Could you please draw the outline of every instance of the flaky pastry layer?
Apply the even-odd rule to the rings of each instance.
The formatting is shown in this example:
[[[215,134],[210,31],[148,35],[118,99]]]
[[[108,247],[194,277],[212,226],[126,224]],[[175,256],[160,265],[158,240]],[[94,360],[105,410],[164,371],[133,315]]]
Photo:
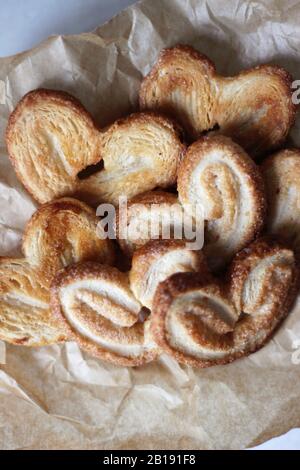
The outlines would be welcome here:
[[[202,206],[202,217],[207,221],[205,232],[204,250],[207,256],[209,265],[214,271],[223,267],[234,255],[248,244],[259,234],[265,220],[266,204],[263,180],[258,167],[240,146],[227,137],[218,135],[209,135],[198,140],[189,147],[178,173],[178,189],[179,199],[183,206],[189,208]]]
[[[288,313],[296,296],[299,278],[293,251],[277,242],[264,239],[259,239],[236,256],[230,268],[229,286],[200,274],[184,273],[175,274],[160,284],[157,288],[153,303],[152,320],[152,330],[156,341],[162,349],[180,362],[197,367],[207,367],[219,364],[226,364],[256,351],[265,344]]]
[[[233,77],[223,77],[217,74],[215,66],[211,60],[190,46],[178,45],[174,47],[162,50],[156,63],[150,72],[143,80],[140,91],[140,103],[141,109],[159,110],[171,115],[179,121],[193,139],[197,139],[201,133],[212,129],[219,128],[220,133],[231,137],[254,156],[262,154],[281,145],[284,141],[295,119],[296,107],[292,101],[292,77],[281,67],[270,65],[262,65],[244,71]]]
[[[52,316],[49,305],[50,299],[50,285],[53,277],[59,269],[77,261],[84,260],[97,259],[104,263],[112,263],[114,258],[114,249],[109,240],[102,240],[100,236],[101,227],[97,230],[97,219],[93,210],[85,204],[72,198],[62,198],[51,203],[45,204],[33,214],[26,227],[23,239],[23,250],[25,258],[0,258],[0,338],[11,343],[29,346],[40,346],[68,339]]]
[[[119,271],[115,268],[91,262],[86,262],[73,265],[60,272],[53,281],[51,292],[51,304],[52,310],[64,333],[69,338],[77,342],[82,348],[106,361],[125,366],[138,366],[155,359],[159,351],[152,338],[149,328],[151,320],[141,321],[140,313],[141,305],[134,297],[129,286],[128,275]]]

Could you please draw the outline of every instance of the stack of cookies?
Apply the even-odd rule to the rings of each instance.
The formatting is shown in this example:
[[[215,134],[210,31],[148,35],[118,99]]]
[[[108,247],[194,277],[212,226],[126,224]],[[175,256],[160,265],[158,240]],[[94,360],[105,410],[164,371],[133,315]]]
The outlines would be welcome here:
[[[296,108],[292,100],[292,78],[280,67],[264,65],[245,71],[234,77],[223,77],[217,74],[213,62],[191,47],[179,45],[162,51],[154,67],[142,82],[140,90],[140,110],[101,129],[78,100],[65,92],[43,89],[33,90],[23,97],[9,118],[6,137],[10,159],[22,184],[40,206],[27,224],[23,238],[23,258],[0,258],[0,338],[10,343],[33,347],[65,341],[76,341],[84,350],[107,361],[126,366],[139,366],[167,353],[181,363],[201,367],[228,363],[260,349],[274,333],[291,309],[298,291],[298,263],[300,243],[300,149],[281,149],[295,120]],[[194,227],[204,221],[204,244],[200,246],[177,234],[187,213]],[[95,213],[98,206],[102,215],[112,207],[115,211],[112,232]],[[158,213],[160,222],[152,224]]]

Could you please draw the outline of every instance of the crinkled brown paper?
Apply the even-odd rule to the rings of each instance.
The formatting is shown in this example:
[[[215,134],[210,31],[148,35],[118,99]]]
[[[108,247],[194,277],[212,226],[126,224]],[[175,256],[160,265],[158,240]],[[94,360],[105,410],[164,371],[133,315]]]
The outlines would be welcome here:
[[[292,313],[271,342],[258,353],[229,365],[200,370],[180,366],[172,359],[163,356],[157,363],[134,369],[115,367],[85,354],[73,343],[35,349],[6,345],[6,363],[0,367],[0,448],[27,449],[79,448],[88,449],[191,449],[242,448],[249,447],[300,425],[300,366],[292,363],[295,344],[300,337],[300,305]],[[0,60],[0,124],[1,128],[0,165],[0,255],[19,254],[20,239],[24,225],[36,207],[17,179],[5,152],[4,133],[8,116],[20,98],[32,88],[46,87],[66,90],[80,99],[102,126],[137,107],[137,93],[142,76],[148,72],[162,48],[179,42],[193,45],[214,60],[220,73],[233,74],[244,68],[267,62],[274,62],[287,68],[297,80],[300,76],[300,3],[292,0],[273,1],[175,0],[147,0],[128,9],[92,33],[63,37],[52,37],[31,51]],[[294,141],[300,145],[299,122],[292,133]],[[1,359],[5,361],[4,348],[0,346]]]

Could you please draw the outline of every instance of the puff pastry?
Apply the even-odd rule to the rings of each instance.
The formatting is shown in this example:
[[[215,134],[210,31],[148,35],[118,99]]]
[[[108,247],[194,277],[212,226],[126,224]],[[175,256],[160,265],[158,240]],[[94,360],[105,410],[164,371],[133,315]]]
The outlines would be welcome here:
[[[25,258],[21,259],[7,258],[0,258],[0,338],[8,342],[30,346],[39,346],[67,339],[60,327],[52,317],[49,306],[50,297],[49,292],[51,281],[57,270],[75,261],[81,260],[96,259],[109,263],[113,262],[113,248],[110,241],[102,240],[99,233],[100,227],[96,233],[97,220],[93,210],[83,203],[72,198],[64,198],[42,206],[32,217],[25,230],[23,241],[23,250]]]
[[[176,358],[179,362],[199,367],[206,367],[218,364],[224,364],[251,353],[262,347],[289,311],[297,291],[298,275],[293,252],[276,242],[260,239],[238,254],[231,266],[229,288],[200,274],[182,273],[175,274],[160,284],[157,288],[153,303],[152,331],[156,341],[162,349]]]
[[[77,341],[82,348],[106,361],[127,366],[137,366],[154,359],[158,353],[158,347],[154,342],[149,328],[150,320],[142,321],[140,316],[141,306],[132,293],[129,287],[128,275],[119,271],[115,268],[91,262],[86,262],[71,266],[59,272],[53,282],[51,293],[51,307],[61,325],[65,335],[70,339]]]
[[[277,235],[293,244],[293,246],[299,257],[300,243],[300,149],[285,149],[267,158],[263,163],[262,168],[266,189],[268,206],[267,223],[267,231],[271,234]]]
[[[103,230],[100,225],[93,209],[86,204],[73,198],[66,197],[43,205],[33,214],[26,227],[23,238],[22,248],[25,257],[29,260],[31,264],[40,268],[51,278],[61,268],[80,261],[93,260],[106,264],[113,264],[115,256],[112,242],[103,236]]]
[[[200,139],[189,147],[185,157],[178,171],[178,192],[180,202],[189,210],[197,205],[201,205],[203,217],[207,222],[205,233],[205,243],[204,247],[211,269],[215,270],[223,267],[226,262],[236,253],[252,241],[262,228],[264,221],[266,207],[263,180],[259,170],[253,161],[238,144],[234,143],[229,137],[208,135]]]
[[[105,131],[100,132],[94,123],[92,118],[79,101],[65,92],[52,90],[38,89],[25,95],[9,118],[6,134],[7,146],[10,158],[20,180],[33,197],[41,204],[62,196],[73,195],[94,205],[104,202],[112,203],[117,205],[119,196],[123,195],[129,198],[139,193],[159,186],[166,187],[176,183],[177,167],[185,149],[180,139],[180,130],[171,120],[153,113],[138,113],[117,121]],[[104,167],[100,170],[98,166],[102,163]]]
[[[203,255],[201,251],[195,251],[187,249],[185,241],[181,240],[151,240],[145,245],[136,250],[133,256],[131,270],[129,275],[131,288],[135,296],[141,303],[145,307],[152,309],[152,302],[157,286],[164,280],[173,274],[179,272],[194,272],[199,271],[207,273],[208,269]]]
[[[292,78],[285,70],[277,66],[263,65],[244,71],[234,77],[223,77],[217,74],[214,63],[205,56],[189,46],[178,45],[174,47],[163,50],[149,75],[144,78],[140,91],[140,105],[142,109],[161,110],[177,118],[192,138],[196,139],[203,131],[207,131],[218,126],[221,133],[230,136],[253,155],[261,154],[282,144],[294,122],[296,107],[292,102]]]
[[[79,101],[65,92],[45,89],[38,89],[30,92],[23,97],[9,118],[6,134],[7,147],[11,161],[20,180],[31,195],[40,203],[45,203],[59,197],[74,194],[77,184],[77,174],[86,167],[95,163],[100,159],[101,143],[100,134],[91,117]]]
[[[282,310],[282,305],[286,304],[290,306],[289,295],[294,296],[298,274],[297,272],[294,251],[278,240],[268,237],[264,237],[255,241],[249,246],[236,255],[229,269],[229,278],[231,297],[235,305],[238,310],[252,316],[251,322],[263,320],[264,322],[268,322],[268,316],[283,317],[285,309]]]
[[[33,267],[26,259],[0,258],[0,338],[12,344],[31,346],[40,346],[66,340],[65,336],[57,324],[53,319],[49,306],[49,286],[41,271]]]
[[[117,214],[116,221],[116,227],[117,239],[123,251],[130,257],[137,248],[142,246],[152,238],[162,238],[163,225],[169,230],[171,237],[175,230],[181,231],[183,216],[182,208],[176,196],[171,193],[160,191],[149,191],[133,198],[128,202],[126,218],[122,223],[126,229],[124,234],[121,224],[120,214]]]
[[[171,355],[179,362],[199,367],[214,365],[220,361],[230,348],[230,344],[227,335],[232,329],[238,317],[238,313],[228,297],[225,289],[221,284],[209,277],[193,273],[176,273],[158,285],[153,301],[152,320],[152,331],[156,341],[163,351]]]
[[[81,182],[79,193],[86,199],[92,203],[103,201],[118,205],[120,196],[131,198],[138,194],[158,187],[163,188],[176,184],[177,169],[186,148],[180,139],[180,130],[171,120],[153,113],[135,113],[123,119],[118,120],[103,134],[101,144],[101,154],[104,164],[104,170],[93,175]]]

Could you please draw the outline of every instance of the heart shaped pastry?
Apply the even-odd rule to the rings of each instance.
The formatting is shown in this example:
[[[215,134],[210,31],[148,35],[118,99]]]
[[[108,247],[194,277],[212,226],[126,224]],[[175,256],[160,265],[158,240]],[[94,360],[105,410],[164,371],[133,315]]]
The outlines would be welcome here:
[[[202,216],[207,222],[205,232],[205,241],[204,250],[207,256],[210,268],[217,271],[239,251],[254,239],[263,226],[266,208],[263,179],[258,168],[253,161],[240,146],[227,137],[209,135],[198,140],[189,147],[178,173],[178,189],[179,199],[183,206],[190,210],[197,206],[202,206]]]
[[[294,122],[296,107],[292,101],[292,78],[285,70],[277,66],[263,65],[244,71],[234,77],[223,77],[217,74],[214,64],[206,57],[191,47],[179,45],[172,48],[163,50],[152,70],[142,83],[140,94],[140,105],[142,109],[158,110],[168,113],[178,120],[194,140],[204,131],[219,127],[221,133],[230,136],[253,155],[259,155],[282,144]]]
[[[265,184],[268,204],[267,225],[267,231],[271,234],[280,236],[292,244],[298,257],[300,253],[300,149],[286,149],[268,157],[263,163],[261,167],[263,173]]]
[[[36,211],[28,223],[26,227],[23,239],[23,250],[25,258],[21,259],[7,258],[0,258],[0,338],[11,343],[29,346],[39,346],[65,340],[66,336],[52,316],[49,308],[50,294],[50,284],[55,273],[60,269],[69,264],[82,260],[96,259],[104,263],[112,263],[114,258],[113,248],[110,241],[101,236],[101,226],[97,227],[97,219],[93,210],[82,202],[69,198],[63,198],[50,203],[46,204]]]
[[[92,118],[78,100],[64,92],[51,90],[37,89],[25,95],[9,118],[6,136],[7,145],[10,158],[21,182],[38,202],[43,203],[65,195],[74,195],[94,205],[104,201],[118,205],[120,196],[131,197],[146,190],[173,185],[176,180],[178,165],[186,147],[180,142],[180,131],[171,120],[152,113],[137,113],[116,122],[104,132],[97,128]]]
[[[129,287],[128,275],[119,271],[115,268],[96,263],[86,262],[71,266],[59,272],[52,285],[51,300],[52,310],[66,337],[79,343],[82,348],[95,355],[107,361],[126,366],[137,366],[154,359],[158,353],[158,348],[154,342],[149,329],[150,320],[142,321],[141,314],[141,305],[134,297]]]
[[[152,319],[152,331],[156,341],[162,349],[183,363],[199,367],[206,367],[218,364],[224,364],[251,353],[262,347],[289,311],[296,296],[298,277],[293,251],[275,242],[262,239],[255,242],[237,255],[231,266],[229,288],[210,278],[192,273],[178,273],[167,279],[158,286],[153,302]]]

